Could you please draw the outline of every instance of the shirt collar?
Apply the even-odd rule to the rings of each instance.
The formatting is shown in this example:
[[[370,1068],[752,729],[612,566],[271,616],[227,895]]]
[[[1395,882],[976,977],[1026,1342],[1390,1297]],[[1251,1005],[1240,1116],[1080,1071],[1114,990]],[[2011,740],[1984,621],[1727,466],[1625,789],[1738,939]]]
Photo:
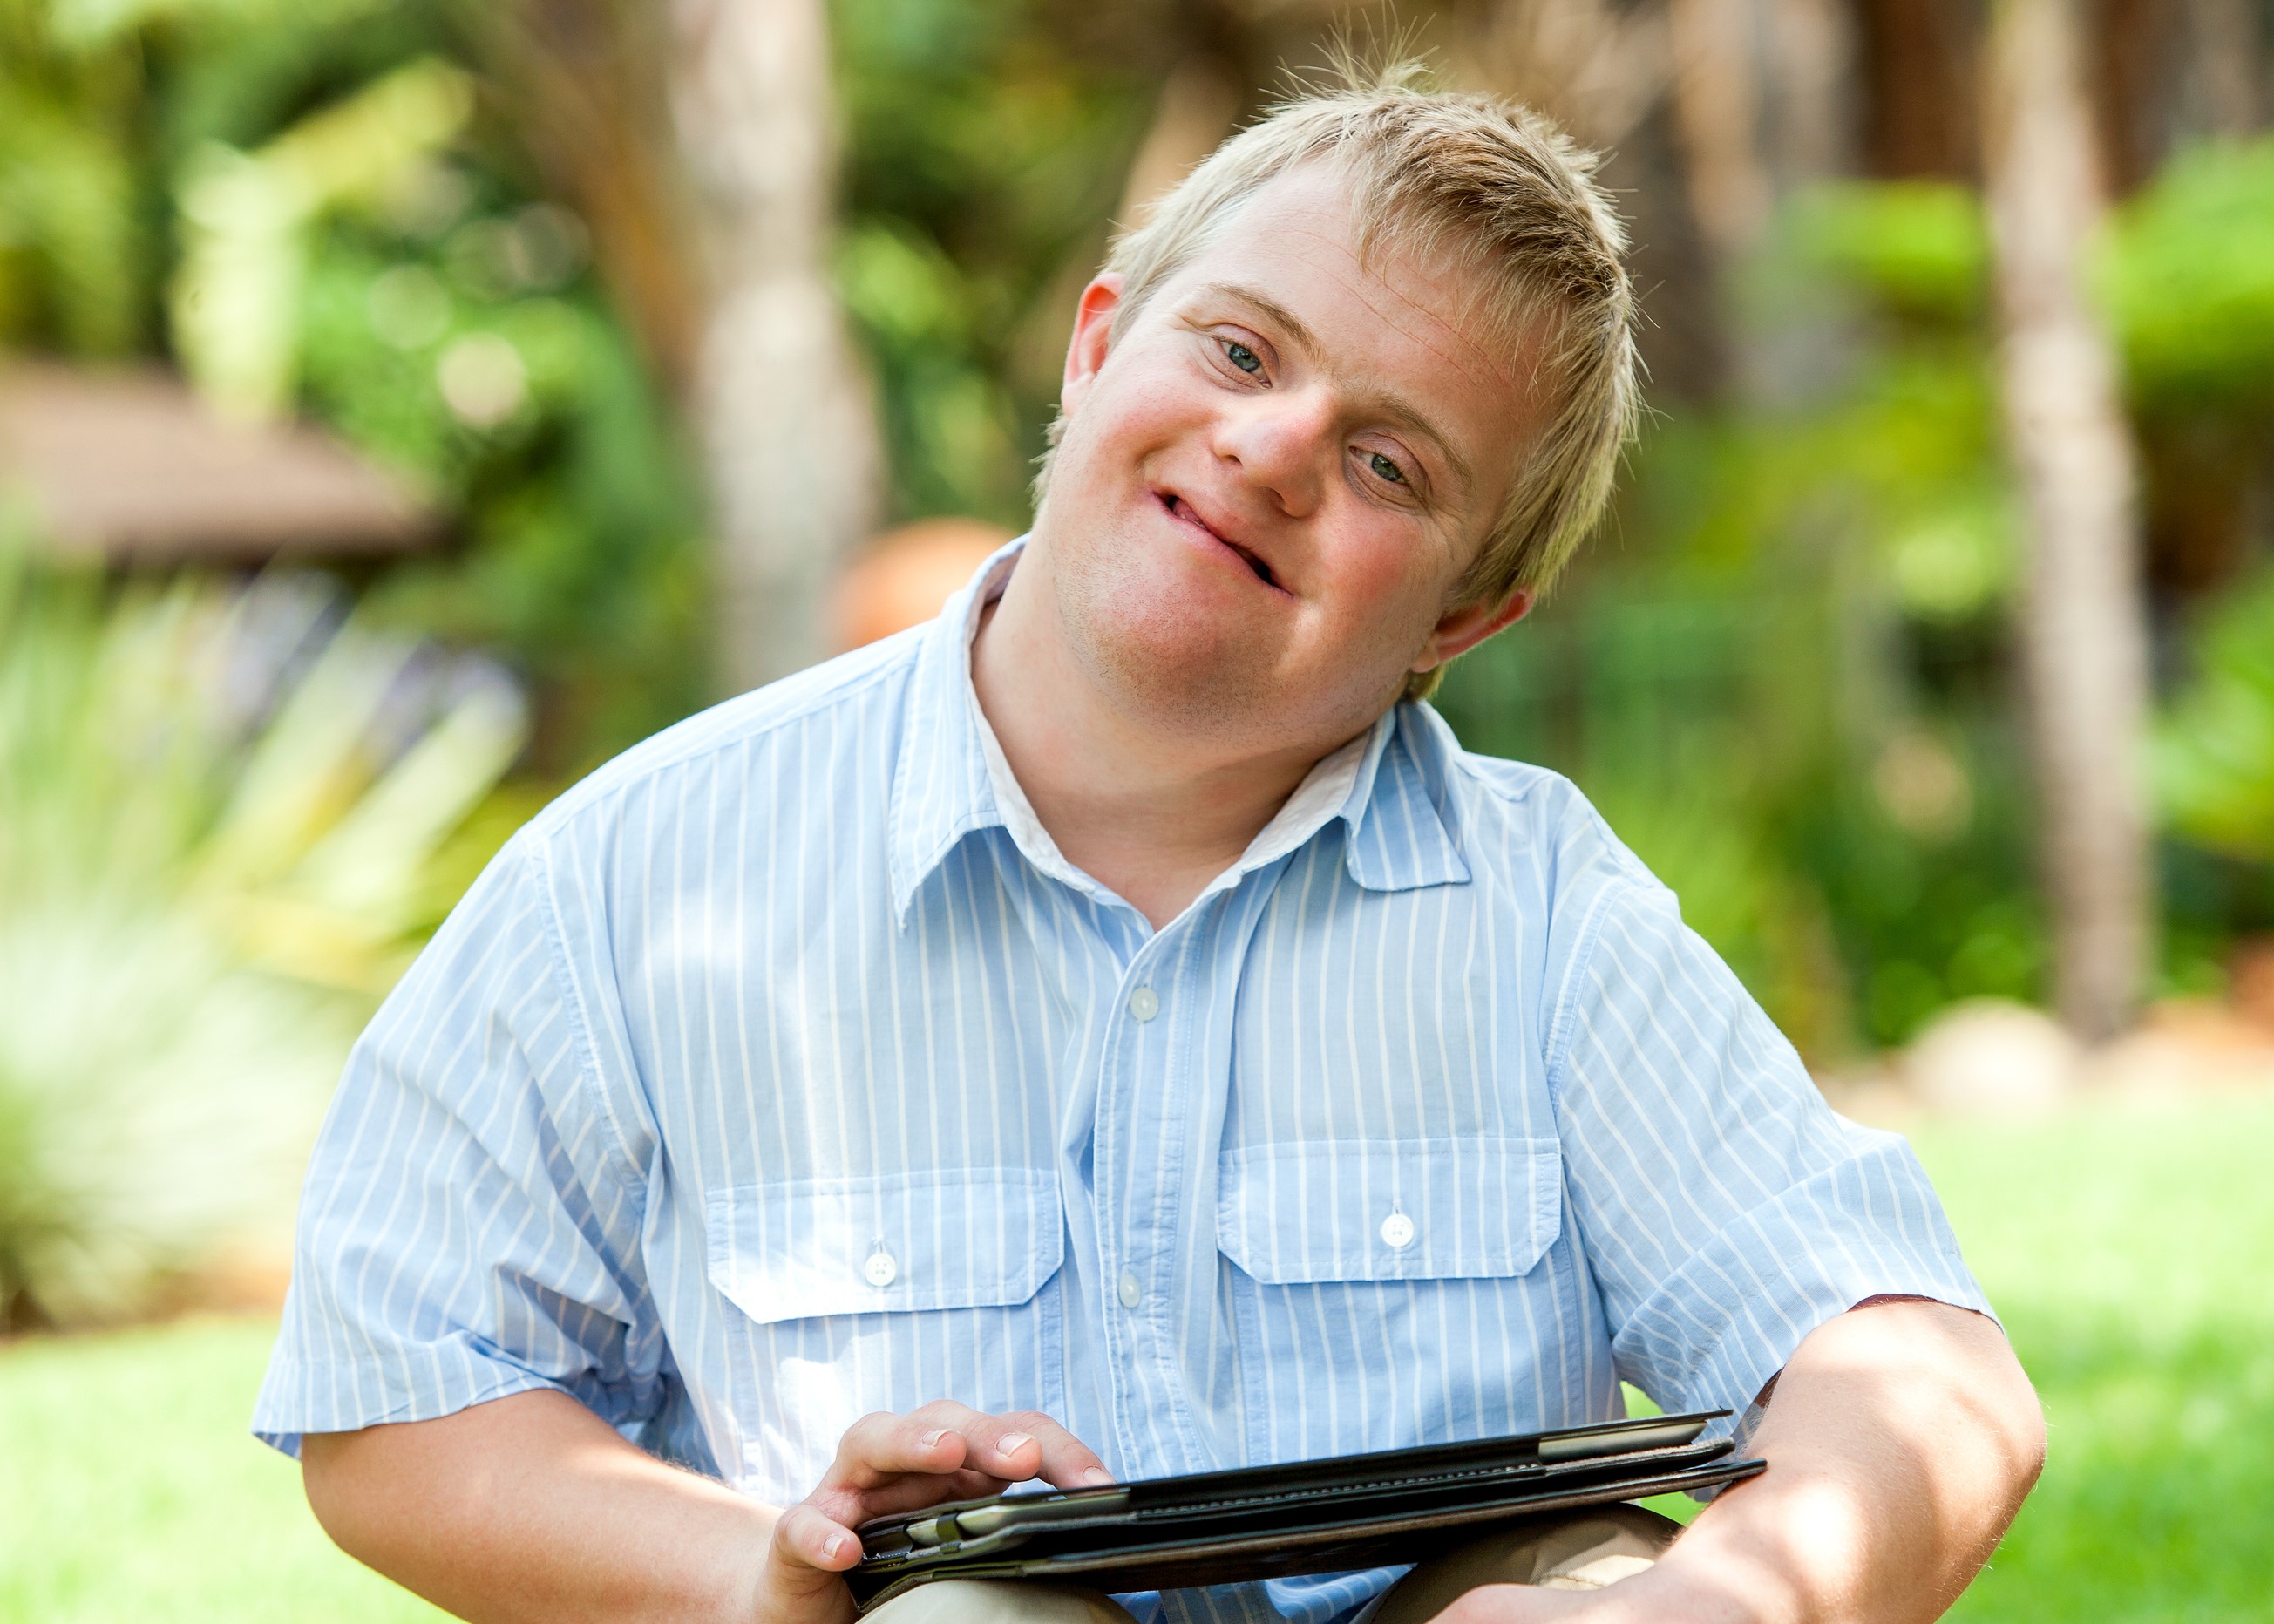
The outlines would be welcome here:
[[[1026,540],[1022,536],[991,555],[922,633],[913,671],[907,719],[895,765],[890,823],[892,895],[897,918],[904,926],[915,892],[962,838],[978,829],[1002,827],[1032,864],[1076,888],[1103,895],[1102,888],[1065,859],[1031,808],[977,702],[970,675],[970,653],[983,610],[1002,593]],[[1384,891],[1468,880],[1470,872],[1441,813],[1437,771],[1451,737],[1442,721],[1424,707],[1400,704],[1357,737],[1318,762],[1238,862],[1209,888],[1218,889],[1298,849],[1337,819],[1345,825],[1345,865],[1353,880],[1367,888]]]

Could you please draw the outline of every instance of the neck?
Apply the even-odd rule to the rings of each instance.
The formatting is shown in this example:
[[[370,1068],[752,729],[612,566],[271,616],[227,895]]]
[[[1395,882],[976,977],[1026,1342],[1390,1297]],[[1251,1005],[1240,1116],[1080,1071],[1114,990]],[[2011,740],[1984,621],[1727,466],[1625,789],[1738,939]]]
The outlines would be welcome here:
[[[1158,929],[1175,918],[1219,874],[1235,863],[1318,760],[1344,740],[1247,747],[1162,728],[1117,706],[1067,641],[1050,587],[1048,557],[1030,547],[1016,566],[1001,600],[985,608],[972,656],[973,680],[981,707],[1035,813],[1066,859],[1126,900]]]

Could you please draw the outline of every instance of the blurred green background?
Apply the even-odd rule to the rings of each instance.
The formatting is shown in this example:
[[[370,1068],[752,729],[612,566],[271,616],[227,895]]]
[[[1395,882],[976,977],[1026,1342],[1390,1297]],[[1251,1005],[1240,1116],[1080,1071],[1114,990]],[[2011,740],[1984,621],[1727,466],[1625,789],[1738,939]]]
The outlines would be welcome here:
[[[944,517],[1020,528],[1074,299],[1116,226],[1339,42],[1426,56],[1442,79],[1531,99],[1595,147],[1633,231],[1652,408],[1603,531],[1544,608],[1455,667],[1437,702],[1470,744],[1571,774],[1848,1105],[1914,1121],[1962,1233],[2053,1405],[2054,1467],[1965,1617],[2274,1617],[2240,1552],[2266,1541],[2264,1466],[2232,1441],[2274,1420],[2264,1332],[2263,1086],[2274,1065],[2274,8],[2263,0],[2073,4],[2106,213],[2082,267],[2139,462],[2141,608],[2151,634],[2155,912],[2149,1026],[2160,1108],[2096,1102],[2015,1122],[1913,1116],[1905,1047],[1975,999],[2044,1004],[2055,959],[2016,632],[2029,598],[2028,516],[1999,408],[2000,325],[1979,111],[1987,7],[1967,0],[750,0],[739,15],[818,53],[721,98],[698,30],[621,0],[0,0],[0,1618],[246,1617],[415,1611],[321,1546],[282,1467],[241,1437],[302,1154],[353,1032],[489,855],[532,809],[617,750],[738,687],[832,651],[875,587],[844,569],[890,526]],[[767,428],[714,387],[736,366],[831,430],[779,505],[835,517],[794,535],[736,490],[737,450]],[[809,290],[842,335],[797,357],[721,348],[730,292]],[[811,556],[802,575],[749,575],[785,536]],[[721,612],[756,591],[789,607],[766,623]],[[237,1304],[252,1315],[114,1329]]]

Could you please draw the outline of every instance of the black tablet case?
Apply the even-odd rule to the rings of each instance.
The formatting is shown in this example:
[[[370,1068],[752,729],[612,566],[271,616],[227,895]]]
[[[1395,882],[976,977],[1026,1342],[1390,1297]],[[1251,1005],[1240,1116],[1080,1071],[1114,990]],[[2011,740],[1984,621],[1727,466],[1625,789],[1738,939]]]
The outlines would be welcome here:
[[[1763,1470],[1763,1462],[1735,1459],[1730,1440],[1698,1440],[1704,1427],[1728,1410],[1688,1416],[1652,1417],[1550,1432],[1148,1480],[1083,1490],[1006,1495],[875,1520],[862,1526],[863,1560],[846,1577],[862,1612],[930,1580],[1030,1578],[1073,1582],[1110,1592],[1162,1590],[1416,1562],[1502,1527],[1577,1507],[1728,1484]]]

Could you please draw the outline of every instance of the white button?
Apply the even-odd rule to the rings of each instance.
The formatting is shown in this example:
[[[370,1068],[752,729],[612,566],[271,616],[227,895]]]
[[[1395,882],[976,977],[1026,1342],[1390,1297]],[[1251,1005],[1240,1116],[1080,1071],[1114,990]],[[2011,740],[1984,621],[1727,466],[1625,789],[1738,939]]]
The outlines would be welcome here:
[[[1157,1015],[1160,1006],[1159,995],[1148,986],[1140,986],[1132,992],[1128,1002],[1129,1012],[1135,1020],[1141,1023],[1149,1022]]]
[[[1119,1300],[1124,1307],[1133,1311],[1141,1302],[1141,1285],[1133,1273],[1124,1271],[1119,1276],[1118,1289]]]
[[[868,1257],[863,1266],[863,1274],[869,1284],[880,1288],[889,1286],[896,1279],[898,1271],[896,1260],[888,1250],[880,1247]]]
[[[1411,1218],[1401,1212],[1392,1212],[1382,1223],[1379,1233],[1386,1244],[1394,1249],[1402,1250],[1411,1244],[1416,1236],[1416,1227]]]

